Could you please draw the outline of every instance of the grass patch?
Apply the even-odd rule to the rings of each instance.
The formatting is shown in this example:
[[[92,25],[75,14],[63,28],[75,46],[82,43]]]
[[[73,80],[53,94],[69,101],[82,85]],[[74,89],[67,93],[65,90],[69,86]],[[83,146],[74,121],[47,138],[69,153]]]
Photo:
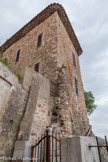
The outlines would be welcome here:
[[[8,58],[3,58],[3,54],[0,54],[0,62],[1,62],[5,65],[16,75],[18,79],[21,79],[21,74],[17,72],[17,71],[12,69],[9,64]]]

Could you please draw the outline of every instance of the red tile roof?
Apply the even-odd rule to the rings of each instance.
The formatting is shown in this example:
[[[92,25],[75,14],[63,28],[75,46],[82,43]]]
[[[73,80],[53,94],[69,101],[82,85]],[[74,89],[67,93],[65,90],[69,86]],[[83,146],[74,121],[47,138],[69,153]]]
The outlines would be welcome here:
[[[51,4],[35,17],[28,23],[16,33],[9,39],[0,47],[0,52],[4,53],[3,52],[5,51],[16,42],[23,37],[34,28],[44,21],[45,20],[50,16],[57,11],[58,14],[68,34],[79,56],[82,52],[82,50],[77,38],[72,27],[70,22],[64,9],[60,4],[56,3],[52,4]]]

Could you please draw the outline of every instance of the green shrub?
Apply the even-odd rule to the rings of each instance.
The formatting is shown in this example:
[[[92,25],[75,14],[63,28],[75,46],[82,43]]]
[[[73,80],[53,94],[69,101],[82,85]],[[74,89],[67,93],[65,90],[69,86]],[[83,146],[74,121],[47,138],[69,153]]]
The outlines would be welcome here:
[[[1,57],[4,55],[0,54],[0,61],[7,66],[9,65],[8,59],[6,58]]]
[[[3,58],[3,56],[4,55],[0,54],[0,62],[1,62],[7,66],[18,78],[19,79],[21,79],[21,74],[17,72],[17,71],[12,69],[9,64],[8,58]]]

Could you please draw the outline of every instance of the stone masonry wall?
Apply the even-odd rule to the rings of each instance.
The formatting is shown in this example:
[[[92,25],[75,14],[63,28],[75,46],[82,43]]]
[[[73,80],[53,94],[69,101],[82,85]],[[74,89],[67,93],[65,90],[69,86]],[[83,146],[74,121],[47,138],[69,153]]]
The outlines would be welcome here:
[[[12,68],[16,70],[22,74],[23,77],[24,73],[24,70],[26,66],[32,67],[34,69],[35,64],[39,62],[40,62],[40,66],[39,70],[40,74],[44,75],[47,79],[48,78],[53,81],[57,79],[56,75],[57,63],[56,57],[57,59],[57,21],[56,16],[57,18],[57,12],[56,12],[48,18],[38,26],[36,27],[32,30],[26,35],[18,41],[15,43],[3,53],[3,56],[8,58],[9,61],[12,67]],[[38,49],[37,47],[37,43],[38,35],[42,33],[43,35],[42,40],[42,44]],[[18,62],[17,63],[15,62],[17,50],[20,49],[21,49],[20,57]]]
[[[4,156],[9,157],[11,157],[13,153],[15,141],[17,140],[30,141],[35,142],[37,138],[41,136],[41,134],[45,131],[47,126],[51,125],[51,120],[50,89],[50,84],[49,80],[45,78],[40,74],[36,72],[32,69],[28,67],[26,67],[25,72],[23,83],[23,87],[20,85],[18,80],[16,77],[4,64],[0,63],[0,102],[1,100],[0,109],[0,157]]]
[[[78,55],[74,47],[72,42],[69,37],[59,17],[57,11],[36,27],[9,48],[4,52],[3,56],[8,58],[10,63],[12,67],[18,71],[24,76],[24,70],[26,65],[34,69],[35,64],[39,62],[40,64],[39,73],[43,75],[44,77],[48,78],[51,84],[51,91],[56,92],[52,97],[52,92],[51,94],[50,101],[50,105],[52,113],[52,126],[57,125],[55,126],[62,128],[63,135],[69,136],[73,134],[76,135],[85,135],[88,130],[89,126],[85,104],[84,93],[83,88],[80,71],[79,60]],[[40,33],[43,33],[42,42],[41,47],[37,48],[37,38]],[[74,77],[76,77],[78,81],[78,87],[79,93],[77,97],[75,90],[75,86]],[[16,53],[18,49],[22,49],[21,50],[19,61],[15,64]],[[72,52],[74,53],[75,57],[76,65],[76,69],[73,64]],[[54,109],[56,109],[56,119],[54,119]],[[63,66],[67,68],[62,69]],[[75,131],[71,131],[72,128]],[[57,116],[61,116],[60,118]],[[35,137],[35,132],[34,135]]]
[[[24,80],[24,88],[29,89],[27,88],[31,87],[30,90],[29,99],[27,105],[25,114],[20,126],[20,130],[22,133],[22,140],[36,141],[36,139],[42,135],[40,134],[43,134],[47,126],[49,126],[51,123],[50,105],[49,100],[50,102],[50,84],[49,80],[45,78],[41,75],[33,70],[33,69],[26,67],[25,75]]]
[[[17,78],[4,64],[0,63],[0,157],[5,156],[7,157],[12,156],[14,145],[15,142],[17,138],[19,126],[22,118],[23,116],[24,111],[27,99],[27,91],[23,90]]]
[[[61,116],[62,128],[63,126],[65,136],[68,135],[72,134],[75,135],[85,135],[89,128],[89,122],[87,117],[87,113],[85,104],[84,91],[82,82],[81,77],[79,62],[79,58],[73,45],[59,17],[57,17],[57,49],[58,57],[57,61],[58,63],[58,67],[62,70],[58,71],[59,75],[58,79],[59,89],[59,97],[57,98],[57,102],[59,98],[59,102],[57,107],[60,109],[59,115]],[[75,88],[75,84],[74,77],[76,77],[78,81],[78,96],[76,95]],[[75,57],[76,67],[74,66],[73,61],[72,52],[74,53]],[[72,131],[71,133],[71,129],[75,129]]]

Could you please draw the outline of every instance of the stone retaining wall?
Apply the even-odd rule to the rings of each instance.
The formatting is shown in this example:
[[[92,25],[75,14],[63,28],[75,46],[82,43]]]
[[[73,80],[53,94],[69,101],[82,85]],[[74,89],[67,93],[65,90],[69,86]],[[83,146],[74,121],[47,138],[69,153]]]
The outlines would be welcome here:
[[[14,145],[15,141],[16,141],[19,129],[19,126],[23,116],[27,100],[27,98],[28,92],[23,89],[22,88],[17,78],[4,64],[0,63],[0,157],[3,156],[12,156]]]

